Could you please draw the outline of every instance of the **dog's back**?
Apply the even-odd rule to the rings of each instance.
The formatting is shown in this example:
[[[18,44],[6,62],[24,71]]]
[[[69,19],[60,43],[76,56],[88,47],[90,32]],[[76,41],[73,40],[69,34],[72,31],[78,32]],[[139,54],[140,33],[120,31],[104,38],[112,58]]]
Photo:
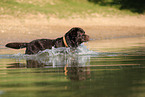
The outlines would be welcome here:
[[[40,51],[47,49],[51,49],[53,47],[57,48],[60,47],[71,47],[75,48],[79,46],[81,43],[89,41],[89,36],[84,33],[86,32],[82,29],[78,27],[73,27],[75,28],[70,29],[64,36],[56,39],[50,40],[52,39],[41,39],[33,40],[32,42],[28,43],[23,42],[21,43],[17,42],[11,43],[6,44],[6,47],[17,49],[26,48],[26,50],[25,54],[35,54],[39,52]]]

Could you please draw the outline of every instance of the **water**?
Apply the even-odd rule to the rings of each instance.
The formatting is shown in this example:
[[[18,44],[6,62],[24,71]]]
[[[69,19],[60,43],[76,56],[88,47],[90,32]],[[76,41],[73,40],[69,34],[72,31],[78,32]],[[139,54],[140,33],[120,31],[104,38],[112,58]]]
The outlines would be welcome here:
[[[104,52],[94,51],[90,50],[83,45],[81,45],[78,49],[62,48],[54,48],[51,50],[46,50],[34,55],[26,55],[21,53],[9,54],[1,54],[0,57],[0,97],[75,97],[132,97],[145,97],[145,58],[144,54],[137,54],[109,52]]]

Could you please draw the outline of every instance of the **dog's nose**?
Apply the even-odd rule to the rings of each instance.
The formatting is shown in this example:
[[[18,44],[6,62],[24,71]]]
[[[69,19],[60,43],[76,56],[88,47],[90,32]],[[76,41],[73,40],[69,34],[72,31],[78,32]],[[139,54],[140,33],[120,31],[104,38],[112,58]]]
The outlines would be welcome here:
[[[89,41],[89,37],[90,36],[86,35],[86,41]]]

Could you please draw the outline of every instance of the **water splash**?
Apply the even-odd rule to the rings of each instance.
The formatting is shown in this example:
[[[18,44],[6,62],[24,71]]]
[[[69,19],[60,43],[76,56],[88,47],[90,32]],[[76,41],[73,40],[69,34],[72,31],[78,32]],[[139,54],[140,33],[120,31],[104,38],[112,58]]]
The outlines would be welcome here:
[[[75,49],[73,48],[64,48],[66,47],[54,48],[54,47],[51,49],[47,49],[43,51],[41,51],[37,54],[36,55],[36,56],[40,56],[44,54],[49,54],[47,55],[53,57],[51,56],[65,55],[69,55],[73,56],[74,55],[80,55],[78,56],[83,55],[96,55],[99,53],[90,50],[84,45],[83,44],[81,45]]]
[[[86,46],[82,45],[79,46],[79,47],[75,49],[71,48],[67,48],[63,47],[57,48],[47,49],[43,51],[41,51],[37,54],[33,55],[24,55],[27,56],[27,60],[37,60],[38,63],[41,63],[53,66],[54,67],[58,67],[63,66],[67,64],[68,66],[72,65],[70,66],[74,65],[73,66],[77,64],[77,66],[84,66],[89,65],[90,61],[90,56],[92,55],[96,55],[99,53],[89,50],[89,48],[88,50]]]
[[[38,66],[45,68],[63,67],[65,66],[69,67],[78,66],[82,67],[90,65],[90,59],[93,57],[97,57],[110,56],[114,56],[117,54],[111,53],[101,53],[89,50],[86,46],[82,44],[83,45],[81,45],[75,49],[73,48],[67,48],[63,47],[57,48],[47,49],[43,51],[41,51],[36,54],[29,55],[27,54],[22,54],[20,53],[16,54],[0,55],[0,59],[6,58],[11,59],[16,59],[16,63],[21,63],[20,60],[26,60],[26,65],[24,66],[31,67],[40,67]]]
[[[101,52],[96,52],[88,49],[85,45],[81,44],[79,47],[75,48],[68,48],[64,47],[56,48],[53,47],[52,49],[47,49],[43,51],[41,51],[36,54],[29,55],[27,54],[23,54],[19,53],[15,54],[0,55],[0,58],[10,58],[25,59],[29,59],[44,58],[42,59],[53,57],[62,56],[66,56],[64,57],[69,56],[85,56],[94,57],[109,56],[115,56],[118,54],[116,53],[111,53],[103,52],[105,53]]]
[[[5,55],[0,55],[0,58],[10,58],[17,59],[18,61],[22,59],[26,60],[27,61],[27,65],[29,65],[29,66],[33,64],[45,64],[47,66],[54,67],[58,67],[63,66],[67,64],[69,66],[73,66],[71,65],[76,66],[74,65],[80,66],[84,66],[89,65],[90,61],[90,57],[93,55],[96,55],[97,57],[98,53],[93,51],[92,51],[88,49],[87,48],[86,46],[82,44],[83,45],[81,45],[77,48],[76,49],[72,48],[67,48],[63,47],[57,48],[47,49],[43,51],[41,51],[36,54],[31,55],[18,53],[19,54]]]

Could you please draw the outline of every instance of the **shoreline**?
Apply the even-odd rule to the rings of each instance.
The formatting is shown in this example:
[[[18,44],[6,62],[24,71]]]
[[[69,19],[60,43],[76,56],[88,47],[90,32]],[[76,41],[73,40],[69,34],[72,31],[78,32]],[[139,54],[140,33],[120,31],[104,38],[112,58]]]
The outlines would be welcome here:
[[[15,18],[11,16],[6,16],[0,17],[0,41],[0,45],[3,45],[9,42],[29,42],[35,39],[47,38],[54,39],[58,37],[62,37],[67,31],[73,27],[80,27],[84,29],[86,33],[90,36],[91,39],[100,40],[107,39],[111,39],[125,37],[145,36],[145,17],[144,15],[139,17],[137,16],[116,17],[107,17],[83,18],[65,19],[61,19],[50,17],[52,18],[47,19],[46,16],[42,16],[44,15],[40,16],[32,16],[25,18]]]

